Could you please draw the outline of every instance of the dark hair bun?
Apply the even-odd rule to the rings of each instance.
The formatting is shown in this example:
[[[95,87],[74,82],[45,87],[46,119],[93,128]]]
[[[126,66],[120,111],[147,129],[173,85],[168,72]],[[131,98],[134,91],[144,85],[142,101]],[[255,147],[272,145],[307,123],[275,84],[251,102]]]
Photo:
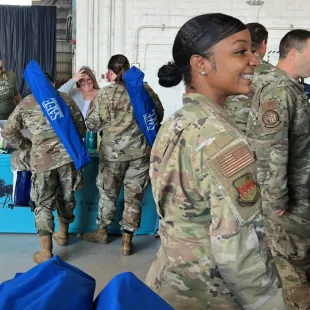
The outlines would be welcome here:
[[[168,63],[168,64],[161,67],[158,72],[159,84],[164,87],[172,87],[177,85],[182,81],[183,77],[182,73],[180,72],[179,68],[175,63],[171,62]]]

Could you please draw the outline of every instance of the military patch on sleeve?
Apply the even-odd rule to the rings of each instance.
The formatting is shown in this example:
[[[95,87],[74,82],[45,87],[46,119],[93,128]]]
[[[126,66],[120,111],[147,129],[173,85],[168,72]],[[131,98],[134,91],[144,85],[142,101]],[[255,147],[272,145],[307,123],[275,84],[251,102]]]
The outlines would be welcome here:
[[[245,207],[253,206],[258,200],[260,196],[260,192],[259,188],[255,182],[253,178],[252,173],[246,173],[246,174],[242,176],[233,182],[233,186],[234,186],[238,193],[237,198],[237,202],[238,202],[240,206]]]
[[[266,111],[278,108],[278,104],[277,104],[276,100],[271,100],[273,101],[267,101],[263,103],[261,107],[262,111]]]
[[[235,149],[224,155],[217,161],[217,164],[220,170],[225,177],[230,177],[237,173],[239,171],[246,167],[254,162],[254,159],[252,155],[248,149],[244,146],[240,146]]]
[[[264,123],[265,127],[269,128],[273,128],[277,127],[281,123],[279,114],[274,110],[267,110],[262,116],[262,122]]]

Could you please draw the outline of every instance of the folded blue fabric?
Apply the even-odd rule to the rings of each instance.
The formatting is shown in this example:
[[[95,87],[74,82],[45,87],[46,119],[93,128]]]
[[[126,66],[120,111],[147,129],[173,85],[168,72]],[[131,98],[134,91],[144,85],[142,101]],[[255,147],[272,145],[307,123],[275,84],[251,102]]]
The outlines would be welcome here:
[[[93,310],[93,300],[96,283],[94,279],[79,269],[61,260],[58,256],[54,256],[53,258],[37,266],[22,274],[18,273],[14,279],[5,282],[0,285],[0,309],[3,310],[88,310]]]
[[[126,272],[115,276],[100,293],[97,297],[94,303],[94,309],[97,310],[168,310],[173,310],[173,308],[135,276],[132,272]]]

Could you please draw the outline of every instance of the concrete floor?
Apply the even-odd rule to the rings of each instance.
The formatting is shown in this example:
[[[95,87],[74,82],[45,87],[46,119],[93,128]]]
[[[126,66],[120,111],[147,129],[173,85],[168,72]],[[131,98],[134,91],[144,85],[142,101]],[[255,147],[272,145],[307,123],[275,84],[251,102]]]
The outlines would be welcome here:
[[[143,281],[150,266],[155,257],[160,244],[160,240],[151,235],[135,236],[134,239],[135,252],[132,256],[126,257],[122,256],[121,251],[121,236],[111,236],[111,242],[107,245],[103,245],[87,242],[74,235],[70,237],[70,243],[68,247],[60,247],[54,244],[54,255],[57,255],[67,262],[79,268],[91,276],[96,279],[96,288],[95,297],[99,293],[114,276],[125,271],[130,271]],[[38,238],[35,234],[0,234],[0,283],[14,277],[16,272],[24,272],[36,265],[32,261],[32,254],[40,249]]]

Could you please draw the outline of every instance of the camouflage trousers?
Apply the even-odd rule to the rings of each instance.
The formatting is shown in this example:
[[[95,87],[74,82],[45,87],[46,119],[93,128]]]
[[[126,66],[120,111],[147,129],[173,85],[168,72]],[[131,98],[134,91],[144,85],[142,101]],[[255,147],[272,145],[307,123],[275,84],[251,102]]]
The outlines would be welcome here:
[[[284,304],[282,288],[278,288],[274,296],[266,296],[266,302],[260,306],[254,304],[243,308],[236,298],[229,289],[225,281],[222,277],[217,267],[211,269],[205,264],[199,266],[199,259],[193,264],[188,264],[184,261],[181,266],[177,266],[174,261],[170,260],[165,252],[166,245],[162,243],[161,247],[157,255],[157,259],[153,263],[149,270],[145,280],[146,285],[150,287],[153,291],[167,302],[176,310],[240,310],[244,309],[251,310],[289,310],[288,306]],[[161,236],[166,234],[161,231]]]
[[[74,194],[74,192],[82,187],[82,176],[80,171],[76,170],[73,163],[69,163],[60,167],[47,172],[35,173],[32,176],[31,198],[35,203],[35,222],[37,233],[41,235],[54,232],[54,217],[52,212],[57,209],[58,220],[63,223],[72,223],[75,217],[73,213],[76,204]]]
[[[300,217],[293,213],[287,212],[283,216],[278,217],[270,212],[268,207],[268,203],[263,202],[265,217],[264,223],[266,235],[268,239],[270,249],[272,253],[282,284],[285,302],[294,309],[301,309],[303,310],[310,309],[310,226],[306,224],[307,220]]]
[[[107,226],[113,222],[116,214],[116,201],[124,183],[124,198],[125,202],[122,220],[120,223],[123,229],[134,233],[139,228],[141,216],[141,208],[143,196],[143,191],[149,181],[149,157],[144,157],[136,160],[120,162],[115,162],[100,160],[99,167],[99,173],[97,179],[97,185],[100,195],[97,220],[97,225],[101,224]]]

